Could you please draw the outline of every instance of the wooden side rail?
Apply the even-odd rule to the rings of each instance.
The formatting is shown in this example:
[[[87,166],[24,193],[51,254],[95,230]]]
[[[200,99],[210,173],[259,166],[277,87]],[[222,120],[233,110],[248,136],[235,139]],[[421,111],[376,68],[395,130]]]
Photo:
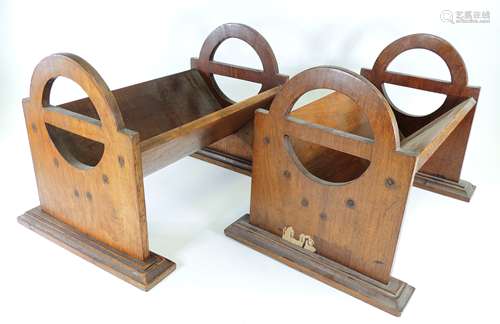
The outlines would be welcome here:
[[[476,96],[479,90],[479,87],[457,87],[453,82],[428,78],[421,78],[423,77],[398,72],[386,71],[381,76],[375,76],[375,73],[369,69],[361,68],[361,74],[370,80],[376,79],[378,77],[381,82],[420,90],[448,95],[463,98]]]
[[[474,98],[469,98],[436,119],[408,137],[401,142],[401,149],[404,151],[417,156],[417,162],[416,169],[419,170],[432,156],[439,148],[455,129],[475,106],[476,102]]]
[[[307,121],[290,116],[285,119],[283,126],[283,131],[287,133],[288,135],[306,142],[312,142],[318,145],[328,148],[332,150],[341,151],[351,155],[357,156],[364,159],[372,159],[374,140],[348,132],[331,128],[323,125],[314,124]],[[308,132],[304,132],[303,130],[306,125],[309,129]]]
[[[191,67],[203,71],[206,69],[206,73],[234,78],[256,83],[261,83],[263,82],[268,83],[272,86],[282,84],[288,80],[288,76],[275,72],[270,75],[264,71],[256,69],[215,61],[211,61],[204,63],[197,58],[191,58]]]
[[[43,111],[43,117],[46,123],[56,127],[95,141],[102,141],[105,137],[104,131],[102,128],[102,124],[100,120],[65,109],[61,107],[50,106],[45,108]]]
[[[163,167],[183,157],[190,155],[199,150],[221,139],[234,133],[253,118],[254,112],[257,108],[269,105],[272,100],[281,87],[278,86],[247,99],[229,106],[184,125],[141,142],[140,147],[142,153],[143,169],[144,177]]]

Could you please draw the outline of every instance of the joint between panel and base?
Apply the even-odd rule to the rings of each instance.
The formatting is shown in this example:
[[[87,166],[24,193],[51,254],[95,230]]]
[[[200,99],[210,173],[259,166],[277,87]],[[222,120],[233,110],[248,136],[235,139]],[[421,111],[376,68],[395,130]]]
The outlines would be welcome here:
[[[453,198],[467,202],[469,202],[475,190],[476,186],[467,181],[463,180],[459,180],[459,182],[451,181],[443,178],[430,175],[420,172],[418,172],[415,176],[413,184],[416,187],[436,193]]]
[[[176,267],[175,263],[150,251],[149,257],[143,261],[129,256],[80,232],[43,211],[40,206],[28,211],[17,218],[18,222],[37,233],[52,241],[88,261],[131,284],[143,290],[147,291],[153,287],[172,272]]]
[[[413,293],[415,288],[406,283],[391,277],[387,284],[379,282],[360,273],[322,256],[285,241],[278,236],[249,223],[249,215],[247,214],[225,229],[226,235],[252,248],[316,279],[393,315],[400,316]]]

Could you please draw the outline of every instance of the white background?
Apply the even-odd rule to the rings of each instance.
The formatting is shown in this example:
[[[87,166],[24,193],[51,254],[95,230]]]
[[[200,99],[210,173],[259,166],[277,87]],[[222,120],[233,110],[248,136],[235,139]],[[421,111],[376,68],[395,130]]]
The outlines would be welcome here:
[[[500,217],[497,205],[499,194],[499,104],[500,10],[494,2],[424,1],[365,2],[301,1],[297,3],[265,1],[151,2],[59,1],[0,1],[0,205],[2,209],[0,220],[0,323],[7,323],[124,323],[128,322],[233,323],[285,322],[374,323],[477,322],[498,323]],[[39,204],[20,99],[27,96],[32,69],[44,57],[55,52],[74,52],[89,61],[113,89],[188,69],[190,57],[198,55],[203,40],[215,27],[226,22],[243,22],[260,31],[273,47],[282,73],[293,75],[308,67],[326,64],[338,65],[359,72],[360,67],[370,67],[381,50],[395,39],[416,32],[434,33],[450,41],[461,54],[468,67],[470,84],[483,87],[461,177],[479,186],[470,204],[413,188],[410,195],[392,275],[411,284],[417,288],[402,317],[398,319],[272,260],[224,236],[223,229],[249,210],[250,178],[190,158],[186,158],[144,179],[151,250],[175,261],[178,269],[147,294],[140,291],[17,224],[16,216]],[[414,52],[395,63],[394,70],[444,79],[448,78],[446,66],[430,53]],[[453,24],[440,21],[441,10],[490,11],[490,24]],[[227,62],[253,66],[259,62],[251,50],[234,41],[216,54]],[[395,99],[410,110],[429,111],[435,104],[431,97],[399,95]],[[224,89],[236,99],[248,95],[255,90],[239,83],[223,82]],[[76,88],[56,82],[54,101],[81,95]]]

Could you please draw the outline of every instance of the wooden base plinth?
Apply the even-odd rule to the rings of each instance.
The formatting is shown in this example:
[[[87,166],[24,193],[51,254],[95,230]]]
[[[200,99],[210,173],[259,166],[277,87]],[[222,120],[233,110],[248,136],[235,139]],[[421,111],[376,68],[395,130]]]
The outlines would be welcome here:
[[[469,202],[474,192],[476,187],[467,181],[461,180],[458,183],[441,178],[418,172],[415,177],[413,185],[419,188],[431,191],[440,194],[453,198],[467,202]]]
[[[272,234],[249,223],[249,215],[247,214],[225,229],[225,234],[230,237],[260,252],[265,254],[331,286],[347,293],[395,316],[399,316],[408,302],[414,291],[413,287],[395,278],[391,278],[388,284],[381,283],[331,260],[282,240],[279,236]]]
[[[158,283],[175,269],[175,263],[150,251],[150,257],[143,261],[130,257],[123,253],[80,232],[42,211],[41,207],[37,207],[18,217],[19,223],[36,232],[90,262],[137,287],[146,291],[150,289]]]

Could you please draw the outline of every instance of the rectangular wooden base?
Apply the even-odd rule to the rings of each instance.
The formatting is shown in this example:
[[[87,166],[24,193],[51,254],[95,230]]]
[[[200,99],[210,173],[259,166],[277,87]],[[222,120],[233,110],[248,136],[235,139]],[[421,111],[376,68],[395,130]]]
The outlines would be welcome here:
[[[150,289],[158,283],[175,269],[175,263],[167,259],[152,252],[146,260],[142,261],[131,257],[78,231],[44,212],[39,206],[18,217],[19,223],[36,232],[90,262],[137,287],[146,291]]]
[[[469,202],[474,192],[476,187],[470,183],[464,180],[460,180],[458,183],[441,178],[418,172],[415,177],[413,185],[419,188],[431,191],[440,194],[453,198],[467,202]]]
[[[247,214],[225,229],[225,234],[230,237],[260,252],[265,254],[331,286],[347,293],[395,316],[399,316],[408,302],[414,291],[413,287],[395,278],[391,278],[388,284],[381,283],[353,270],[326,258],[285,241],[278,236],[253,225],[249,223],[249,215]]]

